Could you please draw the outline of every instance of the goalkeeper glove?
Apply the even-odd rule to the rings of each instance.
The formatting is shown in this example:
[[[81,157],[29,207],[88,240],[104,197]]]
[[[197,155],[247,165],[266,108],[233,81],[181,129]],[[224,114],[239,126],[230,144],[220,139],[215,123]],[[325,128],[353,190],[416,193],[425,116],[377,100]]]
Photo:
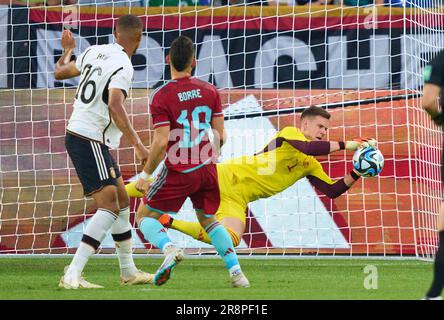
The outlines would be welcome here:
[[[375,139],[371,138],[355,138],[354,140],[350,141],[346,141],[345,148],[345,149],[349,150],[353,150],[353,151],[363,147],[370,147],[368,146],[375,148],[377,143],[377,142]]]

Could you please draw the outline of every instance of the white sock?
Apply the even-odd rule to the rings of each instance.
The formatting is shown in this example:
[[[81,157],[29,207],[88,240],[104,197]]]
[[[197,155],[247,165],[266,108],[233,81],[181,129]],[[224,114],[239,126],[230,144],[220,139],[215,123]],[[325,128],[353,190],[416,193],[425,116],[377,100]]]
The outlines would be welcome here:
[[[86,228],[83,236],[79,246],[69,267],[68,272],[73,271],[77,272],[81,274],[85,266],[91,255],[93,255],[105,237],[107,232],[115,221],[117,216],[112,212],[106,209],[99,208],[89,222]]]
[[[240,265],[236,265],[232,267],[231,267],[229,271],[230,277],[232,277],[240,273],[242,273],[242,269],[241,271]]]
[[[162,249],[161,247],[161,251],[166,255],[167,255],[174,250],[178,248],[171,242],[167,242],[163,247]]]
[[[86,243],[80,242],[80,244],[69,267],[68,272],[73,272],[73,271],[79,274],[79,276],[82,272],[91,255],[95,254],[95,249]]]
[[[125,241],[115,242],[116,247],[116,251],[118,255],[119,262],[121,274],[123,276],[130,276],[135,274],[138,270],[135,265],[132,254],[132,241],[133,240],[129,239]]]
[[[118,217],[114,223],[111,228],[111,232],[115,241],[116,252],[118,256],[121,273],[122,276],[130,276],[138,271],[135,265],[132,254],[132,242],[131,238],[127,238],[126,240],[116,241],[116,236],[128,233],[128,231],[130,236],[132,228],[129,219],[130,215],[130,211],[129,206],[120,210]]]

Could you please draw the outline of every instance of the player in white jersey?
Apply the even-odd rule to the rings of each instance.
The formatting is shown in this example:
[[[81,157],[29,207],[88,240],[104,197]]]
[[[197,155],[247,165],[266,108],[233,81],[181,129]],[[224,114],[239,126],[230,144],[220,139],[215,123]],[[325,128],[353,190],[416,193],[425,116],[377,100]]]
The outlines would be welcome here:
[[[109,148],[118,148],[122,134],[134,146],[138,159],[145,162],[149,154],[132,126],[123,105],[125,99],[128,95],[134,72],[130,59],[137,49],[141,39],[143,27],[141,20],[132,14],[119,17],[115,31],[116,43],[112,44],[91,46],[78,56],[75,62],[70,60],[75,46],[75,41],[70,31],[65,30],[62,35],[62,45],[64,52],[55,67],[55,77],[59,81],[81,75],[75,98],[74,109],[67,127],[65,145],[83,187],[85,196],[91,196],[95,199],[98,209],[87,225],[80,244],[70,265],[65,269],[65,273],[59,282],[60,287],[69,289],[102,287],[86,281],[82,276],[82,272],[90,256],[94,254],[110,229],[115,243],[120,265],[122,284],[138,284],[152,282],[152,276],[137,269],[132,258],[131,231],[129,201],[118,166],[110,154]]]

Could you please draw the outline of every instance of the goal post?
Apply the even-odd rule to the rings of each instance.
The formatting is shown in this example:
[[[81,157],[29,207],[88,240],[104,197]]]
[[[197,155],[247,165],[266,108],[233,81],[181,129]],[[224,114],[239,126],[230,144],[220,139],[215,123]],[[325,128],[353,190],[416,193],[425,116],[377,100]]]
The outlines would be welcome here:
[[[130,12],[142,18],[145,28],[141,45],[132,60],[135,70],[133,88],[126,105],[131,120],[145,144],[149,145],[152,132],[147,103],[148,93],[170,78],[164,60],[172,40],[181,33],[191,37],[196,44],[197,65],[194,76],[217,85],[221,95],[229,138],[223,149],[222,160],[258,151],[279,130],[287,126],[298,126],[300,111],[309,105],[321,105],[332,114],[328,139],[341,141],[359,136],[375,137],[385,158],[385,167],[378,177],[361,179],[345,194],[333,200],[320,195],[305,178],[278,195],[251,203],[248,210],[245,233],[238,249],[240,253],[291,256],[321,255],[332,256],[413,256],[430,259],[436,248],[436,227],[438,207],[442,197],[440,170],[442,134],[431,122],[420,106],[423,67],[444,45],[442,7],[349,7],[327,6],[275,7],[263,6],[199,7],[135,7],[103,6],[98,4],[57,7],[0,7],[0,29],[8,38],[0,41],[0,52],[7,52],[6,68],[0,68],[0,193],[0,253],[53,254],[74,253],[86,224],[95,210],[92,199],[83,197],[81,186],[64,147],[65,127],[71,113],[77,79],[58,81],[53,78],[54,65],[61,53],[60,39],[63,26],[71,28],[78,42],[75,56],[92,44],[113,43],[112,31],[117,17]],[[334,179],[342,178],[351,168],[351,152],[338,152],[326,157],[318,157],[325,171]],[[124,140],[113,154],[120,167],[125,180],[132,180],[141,168],[136,162],[134,151]],[[212,251],[211,247],[170,229],[172,239],[191,253],[200,254]],[[134,211],[140,200],[131,199],[134,247],[136,252],[157,252],[143,237],[134,223]],[[195,220],[190,203],[185,202],[178,219]],[[113,252],[113,241],[107,236],[101,247],[104,252]]]

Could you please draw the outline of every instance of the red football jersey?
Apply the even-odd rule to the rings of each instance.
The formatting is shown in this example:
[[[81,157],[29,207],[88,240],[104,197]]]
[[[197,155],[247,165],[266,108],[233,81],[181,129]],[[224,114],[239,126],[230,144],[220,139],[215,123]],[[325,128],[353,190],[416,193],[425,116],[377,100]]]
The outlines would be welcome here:
[[[155,90],[150,97],[150,110],[153,122],[153,129],[157,128],[161,126],[170,126],[170,134],[165,163],[168,168],[175,171],[187,173],[194,170],[211,161],[213,157],[212,149],[208,134],[211,128],[211,122],[213,117],[223,116],[221,102],[219,94],[215,87],[208,83],[193,77],[184,77],[178,79],[172,80]]]

